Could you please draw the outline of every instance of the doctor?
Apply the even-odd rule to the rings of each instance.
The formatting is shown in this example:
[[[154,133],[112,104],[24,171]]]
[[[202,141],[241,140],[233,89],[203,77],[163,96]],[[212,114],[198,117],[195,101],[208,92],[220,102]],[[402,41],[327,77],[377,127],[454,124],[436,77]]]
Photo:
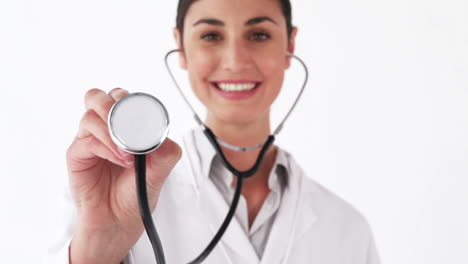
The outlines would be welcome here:
[[[282,88],[284,74],[291,62],[285,51],[293,53],[297,28],[292,26],[290,0],[179,0],[174,35],[180,52],[179,58],[180,66],[188,72],[191,86],[198,98],[207,108],[205,123],[222,140],[237,146],[252,146],[263,142],[270,134],[270,107]],[[234,218],[222,239],[204,263],[237,263],[248,264],[263,263],[372,264],[380,263],[370,227],[364,217],[350,205],[307,176],[290,154],[277,146],[271,146],[258,172],[245,180],[241,198]],[[154,263],[153,251],[144,230],[137,202],[133,163],[133,156],[120,152],[111,139],[107,127],[107,117],[113,104],[129,92],[116,88],[107,93],[98,89],[90,89],[85,96],[86,112],[81,120],[79,130],[67,153],[67,162],[70,188],[65,192],[62,226],[57,226],[58,237],[48,250],[46,263],[88,263]],[[147,179],[148,193],[153,216],[165,253],[167,264],[183,264],[193,260],[206,246],[222,223],[232,199],[236,180],[222,164],[218,156],[201,130],[197,128],[188,132],[178,143],[168,139],[154,152],[147,155]],[[226,157],[239,170],[249,169],[256,160],[259,150],[239,152],[222,147]]]

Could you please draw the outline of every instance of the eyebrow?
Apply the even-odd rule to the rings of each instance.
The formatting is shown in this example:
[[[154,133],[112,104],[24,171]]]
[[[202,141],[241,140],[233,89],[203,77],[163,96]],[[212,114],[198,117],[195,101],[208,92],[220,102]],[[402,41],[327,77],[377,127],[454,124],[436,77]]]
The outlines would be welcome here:
[[[257,17],[249,19],[245,24],[246,26],[250,26],[261,23],[265,21],[268,21],[274,23],[276,26],[277,24],[274,20],[267,16],[260,16],[262,17]],[[203,18],[205,19],[201,19],[194,23],[193,26],[195,26],[203,23],[211,25],[219,26],[223,26],[226,24],[222,21],[217,19],[211,18]]]

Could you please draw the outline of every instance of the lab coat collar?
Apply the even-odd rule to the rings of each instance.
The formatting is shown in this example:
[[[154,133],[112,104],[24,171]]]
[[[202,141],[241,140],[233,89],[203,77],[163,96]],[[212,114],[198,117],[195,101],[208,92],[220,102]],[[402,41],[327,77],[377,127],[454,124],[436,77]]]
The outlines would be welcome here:
[[[184,139],[184,144],[187,145],[186,151],[190,152],[187,156],[191,161],[194,171],[193,175],[199,201],[200,209],[205,218],[211,232],[211,238],[215,235],[222,223],[229,209],[222,195],[211,181],[207,180],[212,162],[216,152],[211,145],[206,137],[200,129],[192,129],[188,135]],[[226,263],[231,263],[229,257],[233,252],[239,255],[244,261],[241,263],[252,264],[258,264],[259,260],[254,248],[242,228],[239,222],[234,218],[229,225],[221,240],[216,246],[215,251],[221,251],[226,257]]]
[[[224,252],[226,256],[230,255],[227,251],[236,253],[243,259],[242,263],[251,264],[258,264],[260,260],[257,255],[254,248],[239,222],[234,218],[230,223],[221,240],[218,244],[217,247]],[[203,186],[203,190],[200,191],[200,206],[203,213],[206,217],[206,220],[212,233],[212,238],[214,236],[221,225],[229,209],[229,207],[224,200],[221,194],[211,180],[206,182]],[[228,258],[226,263],[230,263]]]
[[[203,178],[199,180],[203,180],[208,178],[213,160],[217,154],[215,150],[211,144],[206,136],[201,129],[202,128],[197,127],[190,131],[194,140],[194,144],[198,152],[197,155],[200,159],[199,161],[201,165],[202,177]]]
[[[277,215],[269,236],[267,244],[261,260],[257,255],[248,237],[243,230],[238,221],[233,220],[230,224],[219,245],[225,251],[235,252],[239,256],[246,260],[241,263],[269,264],[272,263],[280,263],[287,264],[289,255],[296,242],[316,223],[318,216],[313,206],[314,202],[312,198],[312,193],[318,190],[313,182],[307,179],[300,168],[293,168],[298,165],[290,160],[290,164],[293,164],[290,183],[286,189]],[[219,192],[215,191],[215,186],[209,181],[207,182],[212,186],[207,188],[207,191],[202,191],[202,204],[206,206],[217,204],[212,208],[223,208],[220,210],[203,210],[207,213],[207,218],[214,235],[223,220],[228,209]],[[209,203],[206,199],[210,199]]]
[[[282,152],[281,157],[288,172],[288,184],[283,195],[280,208],[277,214],[275,222],[273,226],[263,255],[261,261],[258,257],[248,237],[243,230],[239,222],[234,219],[230,224],[223,237],[217,246],[226,253],[227,250],[234,252],[244,259],[246,264],[281,263],[277,260],[283,259],[283,263],[287,263],[288,255],[295,242],[300,239],[311,226],[317,221],[318,217],[314,208],[314,202],[312,198],[312,193],[319,190],[313,181],[307,179],[305,174],[288,152],[284,151],[279,151],[278,153]],[[228,206],[214,184],[210,181],[202,181],[208,177],[211,164],[216,153],[206,138],[201,130],[194,129],[188,138],[194,142],[187,143],[196,145],[198,162],[202,166],[196,169],[201,170],[203,175],[196,173],[192,176],[196,177],[197,186],[204,189],[198,192],[200,199],[201,209],[205,215],[214,236],[225,217],[228,210]]]
[[[288,263],[288,255],[295,242],[299,240],[310,227],[317,221],[318,217],[313,207],[312,193],[318,190],[312,181],[305,178],[306,176],[302,170],[288,153],[286,153],[288,157],[288,168],[290,172],[290,183],[285,191],[277,217],[271,231],[265,251],[260,264],[275,263]]]

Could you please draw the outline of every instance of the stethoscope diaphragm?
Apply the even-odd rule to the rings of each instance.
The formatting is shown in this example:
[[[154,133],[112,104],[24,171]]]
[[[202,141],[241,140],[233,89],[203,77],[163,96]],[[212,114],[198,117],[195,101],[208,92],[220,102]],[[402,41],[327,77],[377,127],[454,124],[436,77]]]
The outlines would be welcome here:
[[[164,141],[168,135],[169,125],[169,118],[167,110],[161,102],[153,96],[145,93],[138,92],[136,93],[131,93],[121,99],[114,104],[111,109],[108,118],[108,122],[109,132],[113,141],[123,150],[133,154],[146,154],[158,148]]]

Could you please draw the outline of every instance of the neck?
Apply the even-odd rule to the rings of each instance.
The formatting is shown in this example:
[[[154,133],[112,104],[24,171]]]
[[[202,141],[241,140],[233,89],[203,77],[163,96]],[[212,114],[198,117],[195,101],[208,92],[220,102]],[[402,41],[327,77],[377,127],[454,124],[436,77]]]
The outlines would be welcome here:
[[[270,134],[270,128],[269,113],[266,113],[264,116],[251,122],[239,123],[226,122],[217,118],[212,115],[208,114],[206,122],[207,126],[211,129],[216,136],[229,144],[241,147],[250,147],[264,142]],[[244,152],[231,150],[221,145],[223,152],[227,159],[236,169],[241,171],[250,169],[255,163],[260,152],[261,148]],[[268,176],[274,164],[276,156],[276,148],[273,144],[265,154],[265,156],[257,173],[244,182],[247,184],[250,183],[257,185],[268,186]]]

